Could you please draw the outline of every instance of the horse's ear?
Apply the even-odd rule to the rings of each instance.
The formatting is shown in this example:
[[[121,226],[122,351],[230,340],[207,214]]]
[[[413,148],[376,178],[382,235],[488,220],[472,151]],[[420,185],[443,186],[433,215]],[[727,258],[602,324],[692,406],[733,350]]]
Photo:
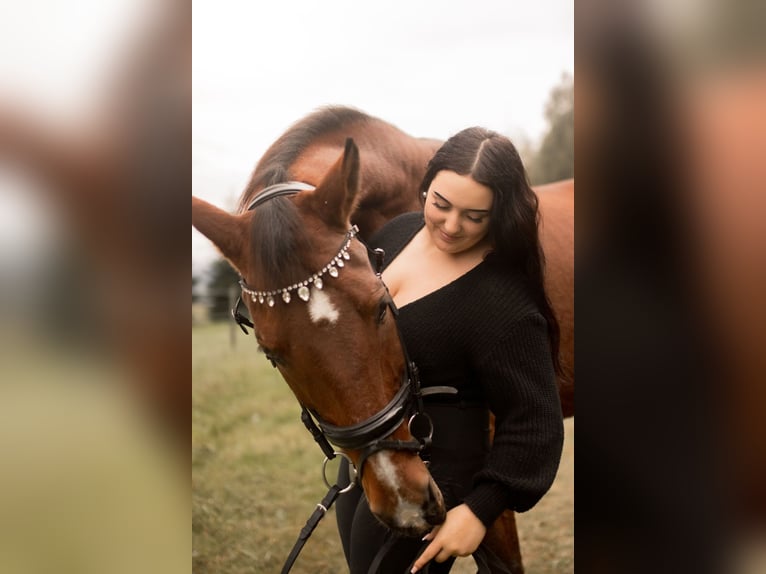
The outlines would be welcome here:
[[[249,214],[232,215],[199,198],[192,196],[192,225],[210,240],[240,273],[244,273],[246,252],[243,238],[250,237],[247,231],[249,223]]]
[[[346,138],[344,153],[331,168],[317,188],[307,199],[313,210],[319,214],[323,221],[331,226],[346,229],[350,223],[350,217],[356,204],[359,189],[360,169],[359,150],[352,138]]]

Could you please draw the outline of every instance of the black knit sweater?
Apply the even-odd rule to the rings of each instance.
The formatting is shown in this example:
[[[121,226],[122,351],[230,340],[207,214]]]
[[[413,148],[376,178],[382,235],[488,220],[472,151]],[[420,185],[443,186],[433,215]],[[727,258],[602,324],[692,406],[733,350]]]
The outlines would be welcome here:
[[[563,424],[547,332],[547,325],[520,276],[493,262],[491,256],[451,283],[400,308],[399,322],[408,353],[419,369],[423,386],[446,385],[457,387],[464,399],[484,401],[495,416],[495,436],[489,452],[462,499],[487,527],[507,508],[520,512],[532,508],[552,485],[559,464],[563,440]],[[371,246],[385,249],[387,266],[423,226],[422,212],[403,214],[391,221],[370,240]],[[433,440],[438,439],[438,426]]]

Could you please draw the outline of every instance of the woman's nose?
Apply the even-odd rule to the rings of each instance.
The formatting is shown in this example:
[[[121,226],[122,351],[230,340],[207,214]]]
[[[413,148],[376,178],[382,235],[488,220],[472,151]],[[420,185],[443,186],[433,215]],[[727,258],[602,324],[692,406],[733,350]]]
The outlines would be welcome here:
[[[456,234],[460,229],[460,219],[458,214],[452,213],[446,217],[444,224],[444,228],[447,233],[452,234]]]

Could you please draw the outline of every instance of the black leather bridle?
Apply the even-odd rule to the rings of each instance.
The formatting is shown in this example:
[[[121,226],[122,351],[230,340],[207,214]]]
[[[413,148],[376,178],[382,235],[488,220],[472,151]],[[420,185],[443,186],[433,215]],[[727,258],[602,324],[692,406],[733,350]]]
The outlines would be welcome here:
[[[334,425],[324,420],[319,413],[302,405],[301,420],[320,447],[326,458],[323,464],[323,476],[329,490],[303,528],[282,570],[283,574],[289,572],[304,544],[337,497],[360,483],[365,462],[374,454],[383,450],[408,451],[421,454],[430,445],[433,432],[433,427],[430,417],[424,412],[423,397],[430,394],[457,394],[457,388],[444,386],[436,386],[421,389],[417,366],[409,358],[397,320],[398,310],[386,287],[385,301],[394,319],[405,363],[405,368],[400,388],[386,406],[368,418],[356,424],[345,426]],[[248,204],[246,210],[251,210],[276,197],[288,196],[315,189],[311,185],[300,182],[287,182],[267,187]],[[327,462],[339,455],[346,459],[353,470],[351,483],[342,488],[336,484],[331,485],[326,475]],[[297,292],[304,301],[308,299],[308,289],[301,294],[299,285],[266,293],[252,290],[242,278],[240,284],[244,293],[264,304],[264,296],[272,295],[270,306],[275,305],[274,296],[287,292],[286,303],[291,300],[290,292]],[[346,247],[355,236],[375,256],[376,274],[382,284],[381,277],[384,253],[380,248],[372,250],[356,235],[355,226],[349,230],[344,241]],[[232,310],[232,317],[247,335],[246,325],[254,329],[254,324],[239,312],[241,296]],[[412,440],[396,440],[388,438],[406,420]],[[345,452],[335,450],[333,444],[344,450],[353,450],[362,452],[355,467]],[[312,277],[324,274],[326,268]],[[275,367],[277,363],[267,356]],[[346,249],[342,246],[338,256]],[[311,280],[303,282],[305,288]],[[313,286],[321,288],[321,282]]]

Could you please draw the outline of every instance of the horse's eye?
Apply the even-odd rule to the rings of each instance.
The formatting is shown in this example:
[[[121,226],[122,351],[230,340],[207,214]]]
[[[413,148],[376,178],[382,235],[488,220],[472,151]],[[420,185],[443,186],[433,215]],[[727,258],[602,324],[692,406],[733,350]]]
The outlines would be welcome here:
[[[276,367],[280,361],[276,354],[271,350],[261,345],[258,346],[258,351],[264,354],[267,359],[271,362],[272,366]]]
[[[388,303],[385,301],[380,301],[378,308],[377,323],[382,324],[386,317],[388,309]]]

